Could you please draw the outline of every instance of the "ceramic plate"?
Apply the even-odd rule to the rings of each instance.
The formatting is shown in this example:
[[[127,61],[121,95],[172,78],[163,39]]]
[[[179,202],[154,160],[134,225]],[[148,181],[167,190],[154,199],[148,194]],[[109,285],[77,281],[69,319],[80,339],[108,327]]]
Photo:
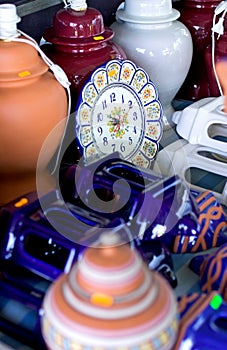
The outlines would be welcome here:
[[[162,135],[162,107],[158,97],[157,89],[144,70],[128,60],[111,60],[107,64],[100,67],[95,70],[82,90],[76,110],[76,133],[79,145],[86,161],[102,157],[117,151],[121,153],[123,158],[137,165],[145,168],[149,167],[158,150],[160,139]]]

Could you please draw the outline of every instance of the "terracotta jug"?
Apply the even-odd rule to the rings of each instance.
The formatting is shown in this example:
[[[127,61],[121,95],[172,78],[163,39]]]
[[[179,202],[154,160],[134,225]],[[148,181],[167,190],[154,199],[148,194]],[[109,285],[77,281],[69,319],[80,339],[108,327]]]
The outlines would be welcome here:
[[[168,282],[158,273],[148,268],[137,251],[119,239],[118,233],[108,231],[101,234],[96,246],[87,248],[68,274],[64,273],[51,284],[44,298],[41,323],[43,336],[49,350],[66,349],[66,343],[68,349],[106,349],[111,350],[123,349],[128,350],[137,349],[170,350],[176,341],[178,330],[178,321],[177,306],[174,294]]]
[[[45,154],[39,164],[39,174],[45,178],[48,190],[54,180],[47,168],[49,163],[56,151],[62,136],[68,111],[68,101],[66,92],[64,88],[57,80],[52,72],[49,71],[49,67],[40,56],[34,46],[34,42],[24,37],[17,29],[17,23],[21,19],[17,16],[15,5],[10,4],[0,5],[0,120],[0,203],[1,205],[25,193],[36,190],[36,166],[40,151],[47,136],[51,133],[51,141],[45,150]],[[61,123],[59,127],[55,127]]]

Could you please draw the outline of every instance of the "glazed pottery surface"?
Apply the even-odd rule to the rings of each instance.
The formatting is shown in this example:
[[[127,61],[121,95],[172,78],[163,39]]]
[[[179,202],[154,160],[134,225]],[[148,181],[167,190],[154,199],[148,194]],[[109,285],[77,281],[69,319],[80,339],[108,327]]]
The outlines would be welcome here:
[[[182,0],[177,2],[175,6],[181,13],[181,20],[188,28],[191,34],[193,42],[193,57],[189,72],[185,81],[177,95],[177,98],[188,100],[198,100],[210,96],[218,96],[217,87],[213,72],[211,57],[211,31],[213,20],[214,10],[220,2],[219,0],[208,1],[206,0]],[[220,44],[216,41],[216,45],[225,45],[224,40],[220,39]]]
[[[40,171],[48,176],[47,166],[54,154],[59,144],[63,132],[68,106],[66,93],[64,89],[57,81],[52,73],[48,71],[49,68],[40,57],[35,48],[26,43],[10,41],[0,41],[0,98],[1,102],[0,107],[1,112],[0,123],[0,179],[1,183],[0,198],[0,203],[6,203],[24,193],[36,190],[36,166],[40,151],[45,140],[50,132],[52,132],[60,121],[64,121],[61,127],[56,130],[52,135],[51,143],[40,164]]]
[[[200,284],[202,291],[206,293],[210,293],[213,291],[218,291],[222,296],[225,301],[227,301],[227,244],[225,243],[214,252],[205,257],[205,258],[201,265],[200,270]]]
[[[176,234],[172,242],[172,247],[169,246],[170,251],[177,253],[194,253],[207,250],[212,248],[221,246],[226,243],[227,221],[227,217],[222,206],[217,200],[213,193],[209,191],[205,191],[197,196],[196,199],[199,209],[199,219],[200,230],[198,230],[197,234]],[[168,240],[164,237],[163,241],[167,244]]]
[[[115,34],[113,41],[120,45],[124,50],[128,58],[146,70],[150,78],[157,87],[160,100],[162,104],[164,113],[164,128],[168,128],[171,123],[170,117],[173,112],[172,101],[186,78],[191,63],[192,55],[192,41],[190,33],[183,23],[176,19],[181,15],[178,11],[172,9],[171,2],[165,0],[165,4],[156,1],[155,3],[145,0],[141,1],[136,1],[125,0],[125,6],[120,7],[116,13],[116,21],[111,26]]]
[[[50,286],[44,299],[43,308],[42,329],[43,335],[49,349],[73,349],[77,348],[102,349],[141,349],[145,347],[149,349],[171,349],[176,340],[178,327],[177,304],[173,293],[167,282],[156,272],[149,271],[137,252],[127,244],[119,244],[116,234],[102,234],[100,244],[95,247],[87,248],[81,258],[68,274],[63,274]]]
[[[187,294],[179,298],[178,303],[178,309],[180,314],[179,335],[173,350],[184,349],[188,347],[184,344],[190,344],[190,350],[207,349],[217,350],[221,349],[226,342],[227,338],[224,326],[226,321],[227,304],[217,292],[212,292],[208,294],[196,292],[195,293]]]

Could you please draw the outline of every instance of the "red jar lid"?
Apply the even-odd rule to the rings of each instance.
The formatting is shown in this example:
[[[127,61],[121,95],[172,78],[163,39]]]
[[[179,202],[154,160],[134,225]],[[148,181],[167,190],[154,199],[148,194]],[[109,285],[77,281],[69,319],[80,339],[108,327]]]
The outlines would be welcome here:
[[[58,11],[55,15],[54,19],[53,26],[45,31],[43,35],[44,39],[54,44],[67,45],[79,45],[81,46],[94,44],[109,40],[114,36],[113,31],[109,28],[105,28],[102,15],[99,11],[93,8],[88,8],[82,11],[77,11],[70,8],[62,9]]]

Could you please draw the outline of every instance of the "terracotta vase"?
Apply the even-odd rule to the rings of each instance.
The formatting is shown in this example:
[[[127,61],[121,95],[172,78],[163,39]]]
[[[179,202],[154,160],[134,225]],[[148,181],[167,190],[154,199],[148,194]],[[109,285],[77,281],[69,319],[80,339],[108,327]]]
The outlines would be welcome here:
[[[71,83],[72,111],[74,111],[81,88],[87,80],[94,69],[112,59],[124,59],[126,56],[122,48],[111,41],[115,33],[109,28],[104,27],[103,15],[96,8],[87,7],[86,1],[73,0],[69,7],[61,9],[55,14],[53,22],[53,27],[46,29],[43,34],[44,40],[41,41],[41,48],[53,61],[63,68]]]
[[[50,71],[48,66],[39,55],[36,49],[28,43],[23,43],[16,40],[25,38],[14,29],[14,36],[11,32],[9,40],[0,30],[0,37],[3,38],[0,42],[0,203],[3,204],[25,193],[36,190],[36,166],[40,151],[44,142],[48,135],[52,132],[51,141],[40,163],[40,175],[45,176],[44,182],[46,181],[47,190],[54,180],[50,175],[47,167],[58,147],[64,128],[68,105],[67,96],[65,90]],[[14,4],[0,5],[1,18],[0,23],[4,16],[2,12],[12,13],[9,22],[12,29],[12,22],[18,21]],[[62,122],[61,127],[55,128],[59,122]]]
[[[66,349],[65,343],[68,349],[148,349],[171,350],[177,336],[178,324],[177,306],[174,294],[168,282],[157,272],[149,270],[137,251],[131,248],[128,244],[124,244],[120,241],[117,233],[106,232],[100,236],[100,243],[95,247],[87,248],[68,274],[63,274],[56,280],[52,284],[45,295],[43,305],[43,315],[41,321],[42,333],[49,350]]]
[[[176,98],[181,99],[195,101],[207,97],[212,96],[210,89],[210,81],[209,77],[210,73],[209,70],[212,69],[211,60],[207,68],[207,63],[206,54],[207,46],[211,45],[211,31],[213,20],[214,10],[220,2],[219,0],[181,0],[174,5],[180,12],[181,16],[181,20],[188,28],[191,34],[193,42],[193,54],[191,66],[187,76],[181,88],[177,94]],[[212,79],[212,85],[216,81]]]

